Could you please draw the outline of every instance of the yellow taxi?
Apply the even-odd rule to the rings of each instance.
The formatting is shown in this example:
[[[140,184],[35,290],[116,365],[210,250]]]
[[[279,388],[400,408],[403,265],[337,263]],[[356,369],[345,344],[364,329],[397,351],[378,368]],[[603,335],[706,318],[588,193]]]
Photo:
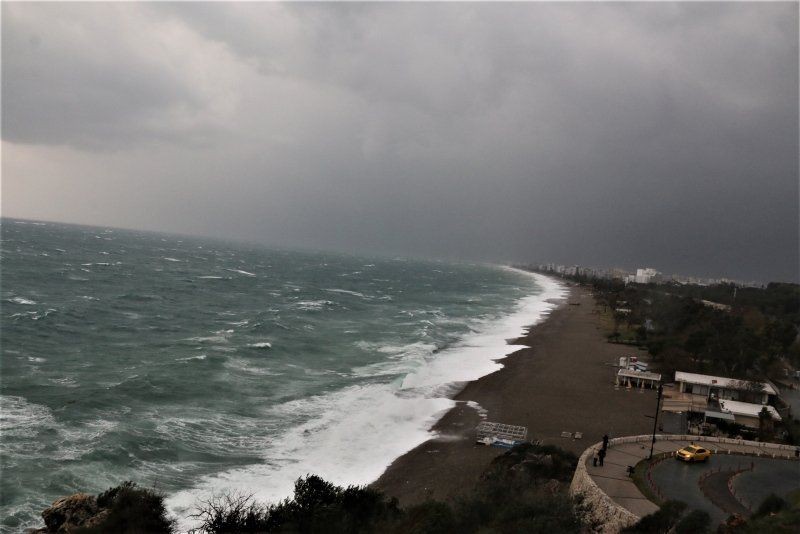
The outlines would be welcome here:
[[[706,462],[712,455],[711,451],[697,445],[692,444],[677,451],[675,455],[676,459],[688,462]]]

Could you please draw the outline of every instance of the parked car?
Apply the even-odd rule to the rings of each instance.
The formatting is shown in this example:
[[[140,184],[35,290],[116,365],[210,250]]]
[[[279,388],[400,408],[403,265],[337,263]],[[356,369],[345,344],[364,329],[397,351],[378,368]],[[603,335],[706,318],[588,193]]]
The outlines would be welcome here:
[[[711,457],[712,453],[707,449],[693,444],[677,451],[675,455],[676,459],[687,462],[705,462]]]

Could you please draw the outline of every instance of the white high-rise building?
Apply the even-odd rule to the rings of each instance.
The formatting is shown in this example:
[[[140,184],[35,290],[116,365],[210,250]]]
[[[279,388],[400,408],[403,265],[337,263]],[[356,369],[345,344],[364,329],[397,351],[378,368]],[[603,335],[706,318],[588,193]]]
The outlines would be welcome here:
[[[641,284],[645,284],[658,281],[661,273],[656,270],[652,268],[639,268],[636,272],[635,278],[635,282]]]

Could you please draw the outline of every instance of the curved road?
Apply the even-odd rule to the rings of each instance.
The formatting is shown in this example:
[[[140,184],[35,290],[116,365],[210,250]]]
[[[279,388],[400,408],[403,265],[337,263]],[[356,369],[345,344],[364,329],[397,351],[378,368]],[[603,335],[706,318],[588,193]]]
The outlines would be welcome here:
[[[793,450],[763,449],[752,443],[722,443],[706,442],[702,444],[716,453],[709,462],[702,464],[687,464],[668,458],[654,466],[651,471],[652,482],[663,498],[681,500],[694,508],[706,510],[715,521],[723,522],[731,513],[716,506],[700,489],[700,476],[711,469],[720,469],[728,475],[717,477],[724,480],[724,488],[727,492],[728,477],[736,470],[755,464],[755,471],[743,473],[735,478],[733,484],[737,497],[727,493],[742,508],[741,500],[755,509],[771,490],[780,493],[788,492],[787,488],[800,487],[800,462],[795,460]],[[586,465],[587,471],[599,488],[620,505],[641,518],[657,510],[658,506],[645,497],[627,474],[627,466],[634,466],[649,455],[650,441],[613,444],[613,439],[602,467],[594,467],[589,454]],[[688,440],[663,440],[659,439],[654,446],[654,454],[670,453],[690,444]],[[714,491],[715,500],[733,507],[716,479],[706,481]]]

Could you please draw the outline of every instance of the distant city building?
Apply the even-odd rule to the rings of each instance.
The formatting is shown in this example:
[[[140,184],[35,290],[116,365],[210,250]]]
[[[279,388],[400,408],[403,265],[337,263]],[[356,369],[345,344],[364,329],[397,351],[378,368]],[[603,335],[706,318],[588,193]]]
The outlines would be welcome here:
[[[661,273],[656,270],[652,268],[639,268],[636,272],[635,279],[635,283],[642,284],[655,283],[660,281]]]
[[[609,280],[620,280],[627,284],[631,283],[646,284],[657,284],[668,283],[673,284],[706,286],[718,284],[728,284],[740,287],[766,287],[762,283],[753,281],[747,282],[733,280],[726,278],[702,278],[677,274],[665,275],[653,268],[638,268],[635,273],[630,273],[620,268],[605,269],[575,265],[568,266],[551,263],[529,264],[525,268],[545,273],[556,274],[562,276]]]

